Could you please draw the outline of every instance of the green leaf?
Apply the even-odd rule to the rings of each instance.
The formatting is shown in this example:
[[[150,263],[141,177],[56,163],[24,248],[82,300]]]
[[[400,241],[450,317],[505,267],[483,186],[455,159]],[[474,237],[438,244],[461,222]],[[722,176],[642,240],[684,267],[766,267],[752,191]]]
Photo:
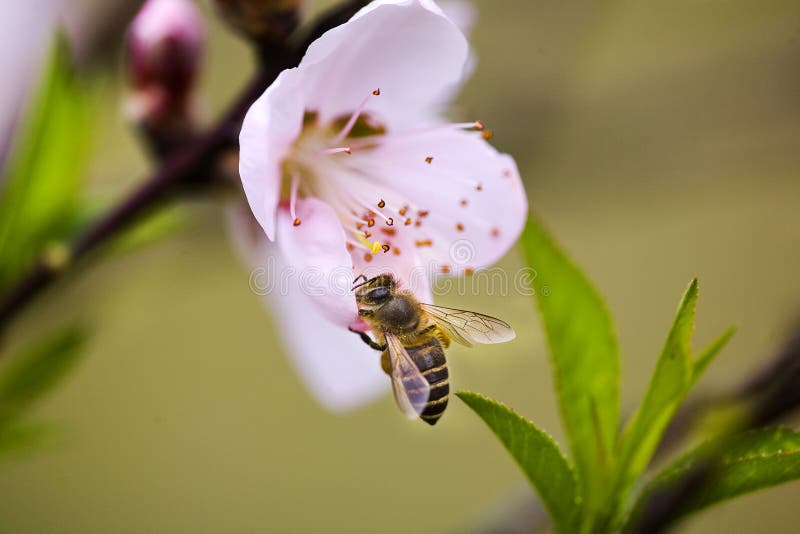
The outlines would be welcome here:
[[[0,425],[0,459],[6,459],[14,455],[28,453],[50,442],[52,437],[53,432],[50,424],[38,421],[33,423],[27,422],[15,422],[3,425]]]
[[[705,349],[698,354],[695,359],[692,376],[692,386],[694,385],[711,362],[721,350],[730,340],[736,332],[736,327],[731,327]]]
[[[2,181],[3,188],[0,197],[0,291],[33,262],[48,244],[65,237],[64,231],[77,208],[82,182],[82,170],[88,153],[91,111],[87,87],[74,77],[65,40],[58,39],[52,49],[49,62],[36,95],[31,104],[15,144],[10,164]]]
[[[529,266],[536,270],[534,286],[553,362],[555,378],[561,413],[585,498],[588,506],[598,506],[607,490],[606,482],[613,460],[612,456],[619,422],[619,354],[612,320],[600,295],[584,275],[557,246],[537,221],[531,216],[523,235],[523,241]]]
[[[697,280],[693,280],[684,294],[642,403],[626,427],[621,439],[621,453],[614,493],[622,499],[647,466],[664,432],[675,412],[693,383],[694,369],[691,359],[691,343],[698,292]]]
[[[553,439],[530,422],[502,404],[481,395],[470,392],[458,392],[457,396],[482,418],[504,445],[536,490],[547,509],[558,532],[573,532],[580,517],[580,502],[577,492],[577,484],[574,470]]]
[[[15,356],[4,366],[0,369],[0,431],[25,414],[28,408],[50,390],[74,365],[80,356],[86,337],[85,330],[73,326],[46,338],[21,354]]]
[[[694,494],[690,496],[671,519],[678,518],[731,498],[800,478],[800,433],[788,429],[768,428],[715,439],[700,446],[680,458],[660,473],[646,486],[635,506],[631,517],[633,523],[656,492],[663,491],[682,479],[694,468],[700,465],[711,465],[709,476]]]

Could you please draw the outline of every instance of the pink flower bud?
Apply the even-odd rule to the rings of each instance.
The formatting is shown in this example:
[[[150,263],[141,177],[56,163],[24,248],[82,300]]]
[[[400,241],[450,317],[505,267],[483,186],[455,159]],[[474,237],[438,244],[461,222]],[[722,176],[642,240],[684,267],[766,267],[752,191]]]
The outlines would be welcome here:
[[[135,92],[151,95],[151,105],[181,105],[193,87],[202,53],[205,35],[203,20],[195,5],[189,0],[147,0],[133,21],[128,32],[126,51],[129,78]]]

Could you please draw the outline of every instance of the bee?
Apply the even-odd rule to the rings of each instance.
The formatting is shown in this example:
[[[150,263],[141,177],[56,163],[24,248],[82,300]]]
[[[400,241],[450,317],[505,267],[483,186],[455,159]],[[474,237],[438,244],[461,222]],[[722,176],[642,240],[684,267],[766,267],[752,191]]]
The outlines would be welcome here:
[[[419,418],[431,425],[437,424],[447,405],[449,392],[449,374],[444,349],[448,348],[452,340],[466,346],[476,343],[487,344],[500,343],[514,339],[516,333],[508,324],[499,319],[478,313],[421,303],[408,291],[398,290],[395,278],[390,274],[383,274],[370,279],[363,275],[356,278],[352,289],[355,293],[359,316],[369,325],[376,339],[372,339],[367,333],[355,331],[368,346],[382,353],[381,366],[390,377],[396,402],[401,411],[411,419]]]

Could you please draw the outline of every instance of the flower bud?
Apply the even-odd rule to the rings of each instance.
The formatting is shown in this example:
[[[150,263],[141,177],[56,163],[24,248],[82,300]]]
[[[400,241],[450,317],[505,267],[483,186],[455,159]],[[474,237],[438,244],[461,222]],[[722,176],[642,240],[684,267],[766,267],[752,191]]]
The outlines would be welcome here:
[[[256,41],[277,41],[286,38],[297,26],[299,22],[299,11],[301,0],[214,0],[217,11],[224,20],[235,30]]]
[[[188,129],[191,121],[191,98],[203,50],[205,35],[203,20],[192,0],[147,0],[138,13],[129,27],[126,44],[127,69],[132,91],[127,103],[128,111],[134,121],[145,127],[150,135],[174,137],[176,132]]]

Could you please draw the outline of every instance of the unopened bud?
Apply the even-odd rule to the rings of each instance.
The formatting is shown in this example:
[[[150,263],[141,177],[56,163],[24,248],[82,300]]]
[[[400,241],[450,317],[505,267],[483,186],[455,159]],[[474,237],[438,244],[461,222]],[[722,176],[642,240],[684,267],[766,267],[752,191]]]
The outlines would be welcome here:
[[[132,119],[159,137],[172,136],[178,131],[187,129],[191,120],[191,96],[202,57],[205,34],[203,20],[195,4],[190,0],[147,0],[138,13],[129,27],[126,44],[127,69],[132,90],[127,103],[127,110]]]
[[[214,0],[217,11],[224,20],[235,30],[256,41],[278,41],[286,38],[297,26],[299,22],[299,10],[302,0]]]

